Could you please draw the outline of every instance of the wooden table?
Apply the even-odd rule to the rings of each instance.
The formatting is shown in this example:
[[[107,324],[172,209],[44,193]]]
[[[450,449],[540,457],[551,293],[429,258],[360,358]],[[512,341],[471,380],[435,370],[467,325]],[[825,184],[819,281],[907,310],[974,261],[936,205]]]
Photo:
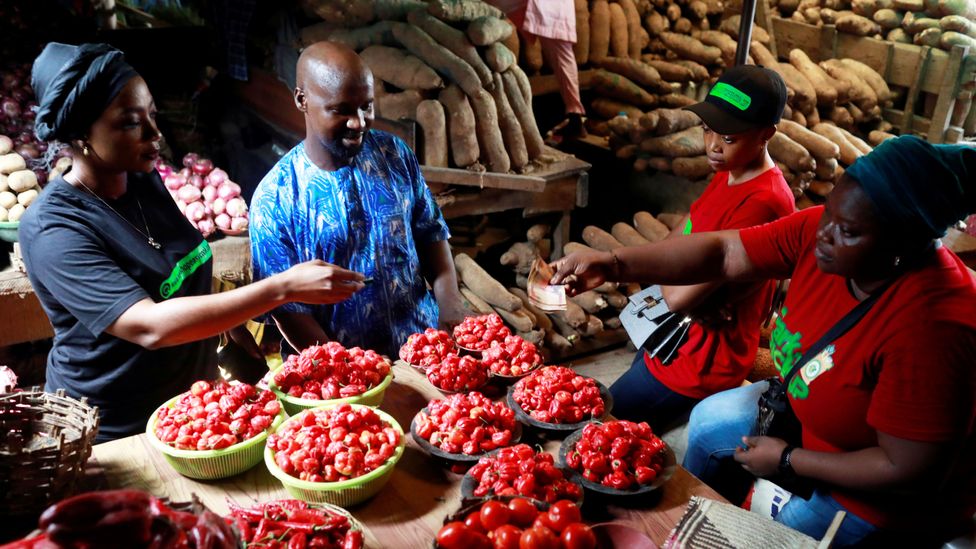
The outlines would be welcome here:
[[[349,510],[368,527],[372,538],[367,540],[371,547],[429,547],[445,516],[457,510],[460,499],[460,475],[448,472],[421,450],[408,435],[406,450],[389,483],[376,497]],[[227,513],[227,497],[242,503],[288,497],[279,482],[269,474],[263,464],[232,478],[213,481],[197,481],[180,476],[164,460],[161,454],[152,448],[144,434],[94,446],[94,462],[110,488],[138,488],[179,501],[187,501],[194,492],[213,510],[221,514]],[[614,520],[631,523],[648,534],[657,544],[661,544],[681,516],[691,496],[696,495],[724,501],[719,495],[681,467],[661,490],[659,496],[642,508],[584,505],[584,515],[595,522]],[[381,408],[391,414],[407,431],[414,415],[431,399],[441,396],[417,370],[399,362],[394,366],[395,380],[388,390]],[[545,449],[555,455],[559,441],[544,442]]]

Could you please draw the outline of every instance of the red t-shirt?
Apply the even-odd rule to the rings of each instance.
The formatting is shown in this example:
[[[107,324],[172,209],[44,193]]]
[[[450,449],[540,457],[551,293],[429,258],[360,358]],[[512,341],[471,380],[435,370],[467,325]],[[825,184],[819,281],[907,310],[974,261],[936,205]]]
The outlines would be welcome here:
[[[830,344],[799,371],[789,389],[791,404],[803,427],[803,448],[825,452],[850,452],[878,446],[877,430],[907,440],[962,446],[962,453],[953,464],[946,464],[950,479],[935,497],[936,478],[931,479],[933,494],[924,499],[892,493],[867,493],[838,488],[831,490],[834,497],[852,512],[874,524],[885,528],[927,527],[972,516],[976,508],[976,438],[973,433],[976,408],[976,283],[961,261],[943,246],[921,267],[899,277],[855,326]],[[741,231],[741,240],[753,264],[770,277],[792,277],[790,288],[770,339],[772,358],[784,376],[803,353],[857,304],[844,277],[822,273],[817,267],[813,252],[822,207],[815,207],[767,225]]]
[[[765,316],[775,287],[775,282],[763,282],[756,289],[753,285],[719,289],[709,299],[722,300],[723,291],[755,291],[751,296],[736,303],[732,312],[733,321],[718,328],[706,328],[695,322],[688,330],[688,340],[679,348],[675,357],[668,365],[663,365],[660,360],[645,354],[645,362],[652,375],[671,390],[692,398],[703,398],[720,391],[739,386],[752,368],[759,341],[759,327]],[[745,228],[773,221],[794,211],[794,198],[779,169],[774,167],[750,180],[734,185],[728,185],[729,172],[718,172],[703,193],[691,206],[689,220],[684,230],[685,234],[720,230]]]

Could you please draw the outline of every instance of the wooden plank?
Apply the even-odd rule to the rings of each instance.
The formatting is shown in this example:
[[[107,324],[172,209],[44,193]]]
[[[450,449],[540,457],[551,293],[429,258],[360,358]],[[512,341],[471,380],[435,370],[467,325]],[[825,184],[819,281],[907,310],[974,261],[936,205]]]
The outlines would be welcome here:
[[[927,135],[931,120],[917,115],[912,118],[910,131],[901,127],[904,122],[905,111],[897,109],[888,108],[883,110],[883,118],[895,126],[899,128],[902,134],[915,133],[922,135]]]
[[[919,53],[919,67],[917,75],[918,76],[909,88],[906,98],[905,106],[901,122],[898,126],[902,134],[906,134],[913,131],[913,122],[915,118],[915,104],[919,95],[922,83],[926,75],[931,55],[932,48],[928,46],[923,46]]]
[[[819,51],[811,51],[813,45],[819,45],[821,30],[817,27],[778,17],[773,17],[772,22],[779,58],[784,60],[788,58],[790,51],[798,48],[809,54],[811,59],[818,62],[822,60]]]
[[[837,57],[838,38],[839,34],[834,25],[830,24],[820,28],[820,35],[819,48],[820,60],[832,59]]]
[[[774,32],[772,20],[773,11],[769,4],[769,0],[757,0],[756,8],[757,10],[755,20],[772,38]],[[777,41],[771,38],[768,48],[775,59],[778,55]]]
[[[470,215],[480,215],[515,209],[529,208],[539,212],[571,211],[575,207],[577,182],[575,178],[567,178],[556,182],[549,183],[543,192],[515,191],[504,189],[484,189],[479,192],[463,193],[456,193],[454,202],[443,207],[442,212],[446,219]]]
[[[959,75],[963,60],[969,51],[969,47],[956,45],[950,53],[949,60],[943,73],[942,83],[937,96],[937,102],[932,117],[932,122],[927,133],[928,142],[935,144],[945,143],[945,133],[950,123],[950,118],[959,89]]]
[[[476,187],[484,189],[505,189],[536,192],[542,192],[545,188],[546,180],[540,177],[532,176],[483,172],[477,172],[468,170],[427,166],[421,166],[421,171],[427,183],[441,183]]]

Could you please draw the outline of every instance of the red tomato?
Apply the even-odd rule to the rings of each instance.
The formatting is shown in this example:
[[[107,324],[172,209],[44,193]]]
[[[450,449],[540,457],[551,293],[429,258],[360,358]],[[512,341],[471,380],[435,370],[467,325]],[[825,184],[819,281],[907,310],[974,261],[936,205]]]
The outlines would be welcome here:
[[[548,515],[549,522],[556,532],[563,532],[570,524],[582,522],[581,516],[579,508],[573,502],[566,500],[561,500],[556,502],[549,508]]]
[[[491,547],[491,543],[485,535],[467,528],[463,523],[455,521],[447,524],[438,532],[436,540],[439,547],[446,549],[487,549]]]
[[[533,523],[532,527],[536,529],[536,527],[549,529],[555,531],[555,527],[549,519],[549,515],[544,512],[540,512],[537,516]]]
[[[464,521],[465,526],[470,529],[477,532],[484,533],[487,531],[481,521],[479,511],[473,511],[467,515]]]
[[[560,540],[553,531],[545,527],[535,526],[524,531],[523,532],[519,542],[519,549],[559,549]]]
[[[525,528],[532,524],[539,512],[533,503],[526,499],[520,498],[515,498],[510,501],[508,505],[511,512],[511,522],[517,526]]]
[[[491,531],[509,523],[511,516],[511,512],[507,505],[498,501],[489,501],[482,505],[480,512],[480,521],[482,525],[486,530]]]
[[[491,534],[494,545],[494,549],[519,549],[519,542],[522,534],[522,530],[515,526],[510,524],[506,524],[494,530]]]
[[[561,539],[563,549],[595,549],[597,544],[596,536],[588,525],[580,523],[574,523],[568,525],[562,533]]]

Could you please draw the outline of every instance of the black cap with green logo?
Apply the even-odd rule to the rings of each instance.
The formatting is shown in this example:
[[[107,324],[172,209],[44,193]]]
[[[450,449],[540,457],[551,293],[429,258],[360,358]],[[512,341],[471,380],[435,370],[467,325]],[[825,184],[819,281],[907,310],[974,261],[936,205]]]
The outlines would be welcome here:
[[[730,68],[719,78],[704,101],[684,108],[697,114],[710,129],[722,135],[731,135],[777,124],[780,120],[787,100],[787,91],[784,81],[776,72],[761,66],[751,65],[743,65]]]

